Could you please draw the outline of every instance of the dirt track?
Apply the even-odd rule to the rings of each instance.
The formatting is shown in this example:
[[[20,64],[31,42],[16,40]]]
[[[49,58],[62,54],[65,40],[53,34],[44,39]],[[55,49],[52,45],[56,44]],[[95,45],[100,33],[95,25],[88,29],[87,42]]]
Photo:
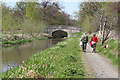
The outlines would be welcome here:
[[[86,58],[90,66],[91,67],[96,78],[118,78],[118,71],[114,69],[111,65],[104,60],[103,57],[102,58],[99,54],[95,53],[91,53],[92,48],[88,45],[87,46],[87,50],[85,54],[86,54]]]

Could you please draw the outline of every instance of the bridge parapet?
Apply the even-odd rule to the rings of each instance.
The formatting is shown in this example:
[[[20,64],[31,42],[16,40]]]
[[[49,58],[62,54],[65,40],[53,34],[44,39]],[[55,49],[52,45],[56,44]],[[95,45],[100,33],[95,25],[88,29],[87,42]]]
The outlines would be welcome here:
[[[45,33],[52,35],[53,32],[56,31],[60,30],[66,32],[67,32],[69,38],[70,36],[70,35],[74,33],[82,31],[81,30],[81,28],[79,28],[71,26],[63,26],[59,25],[61,26],[48,26],[50,27],[46,28]]]

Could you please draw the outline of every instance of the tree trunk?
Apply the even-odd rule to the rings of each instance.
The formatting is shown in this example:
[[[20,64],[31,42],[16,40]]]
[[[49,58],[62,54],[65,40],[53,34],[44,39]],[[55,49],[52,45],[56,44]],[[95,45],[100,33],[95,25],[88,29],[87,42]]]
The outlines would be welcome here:
[[[102,25],[101,22],[102,24],[102,19],[103,15],[101,15],[100,20],[100,32],[102,36]]]
[[[102,39],[102,19],[103,15],[101,13],[100,22],[100,39],[101,37],[100,41],[101,43]]]
[[[108,38],[108,36],[110,32],[110,30],[107,30],[105,34],[105,42]]]
[[[105,16],[105,18],[102,30],[102,38],[101,45],[103,45],[105,40],[105,29],[107,18]]]

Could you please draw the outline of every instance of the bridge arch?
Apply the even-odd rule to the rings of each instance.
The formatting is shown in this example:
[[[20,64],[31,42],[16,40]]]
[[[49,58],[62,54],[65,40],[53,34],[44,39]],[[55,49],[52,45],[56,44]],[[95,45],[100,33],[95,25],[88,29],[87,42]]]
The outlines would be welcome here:
[[[68,32],[63,30],[56,30],[52,32],[52,37],[55,38],[61,38],[68,37]]]
[[[48,26],[45,30],[45,33],[52,37],[54,34],[54,38],[56,33],[61,31],[61,32],[65,32],[64,35],[67,34],[67,38],[68,37],[72,36],[70,35],[77,32],[80,32],[81,30],[81,28],[73,27],[75,26],[71,26],[57,25],[50,25],[52,26]],[[57,31],[58,32],[56,32],[56,31]],[[66,32],[67,32],[67,33],[66,34]],[[61,34],[62,33],[60,33],[60,34]],[[60,36],[61,38],[61,35]],[[66,36],[65,35],[65,37],[66,37]]]

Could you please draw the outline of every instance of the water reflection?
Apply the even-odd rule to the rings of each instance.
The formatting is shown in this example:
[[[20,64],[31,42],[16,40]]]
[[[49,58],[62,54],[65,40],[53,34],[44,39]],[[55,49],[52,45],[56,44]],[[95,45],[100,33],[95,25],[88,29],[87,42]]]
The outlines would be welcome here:
[[[13,47],[7,48],[3,48],[2,51],[2,72],[4,72],[8,69],[16,66],[22,63],[22,61],[24,61],[29,58],[34,54],[40,51],[50,47],[54,45],[60,41],[62,41],[65,39],[52,39],[54,40],[50,39],[46,39],[48,40],[37,40],[27,43],[23,44],[25,45],[20,45]]]

